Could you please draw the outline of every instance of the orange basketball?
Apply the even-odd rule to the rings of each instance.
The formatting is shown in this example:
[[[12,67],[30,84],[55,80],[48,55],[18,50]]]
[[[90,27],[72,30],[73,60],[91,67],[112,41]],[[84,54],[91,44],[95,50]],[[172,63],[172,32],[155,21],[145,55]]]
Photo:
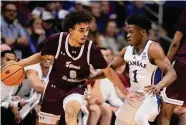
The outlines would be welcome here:
[[[1,72],[1,80],[5,85],[10,86],[15,86],[21,84],[23,81],[25,76],[25,72],[23,67],[19,65],[15,64],[9,64],[9,65],[2,67]]]

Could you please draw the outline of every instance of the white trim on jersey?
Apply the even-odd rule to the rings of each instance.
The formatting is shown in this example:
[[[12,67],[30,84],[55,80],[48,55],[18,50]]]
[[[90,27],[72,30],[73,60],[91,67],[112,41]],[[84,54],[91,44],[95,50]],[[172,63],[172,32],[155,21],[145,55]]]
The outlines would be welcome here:
[[[81,46],[81,49],[78,56],[74,58],[70,53],[69,50],[68,45],[69,35],[68,33],[65,43],[65,48],[67,55],[73,59],[73,60],[77,60],[82,56],[84,48],[84,45]]]
[[[57,52],[55,56],[55,59],[57,59],[59,55],[61,47],[62,38],[63,36],[63,31],[62,33],[61,31],[60,36],[58,43],[58,47]]]
[[[164,88],[162,92],[161,90],[161,95],[163,100],[167,103],[168,103],[181,106],[183,105],[184,101],[179,100],[175,99],[168,98],[166,94],[166,88]]]
[[[90,64],[90,52],[93,41],[90,41],[88,47],[87,58],[87,62],[89,66]]]
[[[52,124],[56,124],[59,119],[60,121],[60,115],[55,115],[43,112],[40,111],[38,114],[39,116],[39,123]]]

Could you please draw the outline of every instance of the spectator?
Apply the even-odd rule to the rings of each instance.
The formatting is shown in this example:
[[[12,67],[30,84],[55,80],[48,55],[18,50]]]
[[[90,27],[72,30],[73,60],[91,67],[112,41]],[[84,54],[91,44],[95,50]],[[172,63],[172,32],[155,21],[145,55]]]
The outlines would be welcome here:
[[[51,35],[57,32],[55,28],[55,20],[53,19],[55,19],[54,15],[50,12],[48,11],[44,11],[42,14],[43,27],[45,31],[45,37],[47,38]]]
[[[18,9],[17,12],[17,16],[21,25],[25,28],[27,26],[28,22],[31,18],[31,8],[29,7],[30,5],[30,1],[18,1],[17,8]]]
[[[21,120],[20,114],[19,112],[19,108],[25,105],[27,103],[23,100],[22,100],[18,102],[16,102],[12,101],[12,94],[14,87],[12,86],[6,86],[1,80],[1,121],[2,119],[1,124],[4,125],[17,125]],[[7,51],[2,51],[1,53],[2,65],[5,65],[11,61],[17,61],[17,58],[15,53],[11,50],[5,50]]]
[[[145,13],[144,5],[144,1],[133,1],[132,3],[126,6],[127,12],[127,16],[130,16],[135,14],[144,15]]]
[[[101,43],[102,47],[107,48],[111,48],[112,50],[115,54],[119,52],[119,46],[120,46],[116,39],[117,28],[116,23],[114,20],[109,20],[107,23],[103,33],[104,34],[100,36]]]
[[[39,18],[33,18],[29,21],[27,31],[27,38],[29,42],[28,43],[28,48],[26,49],[24,55],[25,53],[25,57],[27,57],[37,52],[36,49],[37,45],[42,41],[45,39],[45,32],[42,26],[42,20]]]
[[[88,38],[95,42],[96,45],[101,46],[102,46],[101,43],[100,39],[100,35],[97,31],[97,26],[95,18],[94,18],[92,22],[90,24],[90,29],[89,33]]]
[[[24,80],[23,84],[20,85],[14,89],[14,95],[17,96],[21,97],[21,98],[29,100],[33,100],[32,102],[34,106],[34,109],[30,108],[31,109],[27,108],[28,111],[26,111],[24,112],[29,112],[27,115],[24,120],[24,124],[27,125],[34,125],[36,124],[36,120],[38,116],[37,115],[40,109],[40,104],[38,104],[38,103],[40,99],[40,94],[38,94],[43,92],[46,85],[48,81],[48,74],[50,69],[53,64],[54,59],[51,57],[48,58],[48,59],[40,63],[26,67],[25,66],[26,76],[27,79]],[[35,94],[37,98],[35,100]],[[30,113],[29,110],[30,110],[31,110]]]
[[[125,47],[128,46],[127,37],[127,27],[126,29],[127,25],[125,24],[124,24],[121,30],[121,32],[117,37],[117,42],[120,44],[119,49],[120,50],[121,50]]]
[[[15,4],[11,3],[4,3],[2,8],[2,12],[1,23],[2,23],[1,28],[2,38],[6,39],[5,40],[5,43],[11,46],[12,49],[17,50],[16,52],[17,54],[20,53],[17,56],[21,58],[22,57],[22,53],[21,51],[23,47],[27,46],[28,42],[26,38],[26,33],[21,25],[17,22],[16,18],[17,14],[17,8]]]
[[[103,32],[105,25],[109,19],[109,15],[105,14],[102,14],[101,5],[101,3],[99,2],[93,2],[91,5],[91,11],[96,20],[97,24],[97,28],[98,32]]]

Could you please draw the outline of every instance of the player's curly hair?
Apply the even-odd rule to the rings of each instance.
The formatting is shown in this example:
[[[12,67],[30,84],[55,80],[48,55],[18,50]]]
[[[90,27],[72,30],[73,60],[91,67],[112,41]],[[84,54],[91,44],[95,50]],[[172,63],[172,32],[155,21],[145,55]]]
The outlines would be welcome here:
[[[151,24],[152,25],[151,21],[146,17],[142,15],[134,15],[127,17],[126,22],[126,23],[130,25],[135,25],[140,27],[141,28],[146,30],[147,31],[151,29],[152,28]]]
[[[71,28],[75,28],[73,27],[77,24],[84,23],[89,23],[93,20],[93,16],[86,10],[80,11],[74,10],[76,11],[73,11],[66,15],[63,21],[63,31],[68,32],[69,32],[70,27]]]

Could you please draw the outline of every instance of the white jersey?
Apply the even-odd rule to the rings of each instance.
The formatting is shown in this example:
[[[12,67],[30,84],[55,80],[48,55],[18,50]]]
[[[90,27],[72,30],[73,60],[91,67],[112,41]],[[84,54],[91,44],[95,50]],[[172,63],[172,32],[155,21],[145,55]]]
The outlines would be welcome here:
[[[22,84],[15,88],[13,93],[16,95],[26,99],[31,98],[34,93],[34,89],[32,88],[31,87],[29,82],[31,82],[27,79],[25,79]],[[47,81],[47,77],[46,79],[47,76],[43,76],[42,73],[42,71],[40,63],[32,65],[31,65],[24,68],[25,70],[26,71],[31,70],[35,70],[37,73],[39,77],[42,81],[43,83],[43,81]]]
[[[152,82],[153,80],[153,74],[154,72],[157,68],[157,66],[150,63],[148,55],[148,51],[149,47],[153,41],[149,40],[148,40],[144,48],[141,52],[140,54],[134,54],[134,47],[129,45],[126,49],[125,55],[124,56],[124,60],[128,63],[129,67],[129,73],[131,88],[130,86],[130,91],[133,92],[144,92],[144,88],[145,86],[153,84]]]

